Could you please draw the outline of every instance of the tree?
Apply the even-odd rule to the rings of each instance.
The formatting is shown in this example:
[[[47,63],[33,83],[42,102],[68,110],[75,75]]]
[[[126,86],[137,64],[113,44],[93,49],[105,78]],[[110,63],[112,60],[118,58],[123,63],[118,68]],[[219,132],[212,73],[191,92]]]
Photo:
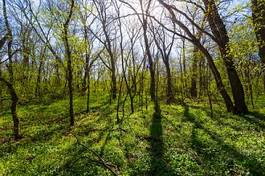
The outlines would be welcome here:
[[[150,46],[150,42],[148,36],[148,22],[150,15],[150,9],[153,2],[152,0],[145,1],[141,0],[139,0],[140,8],[141,9],[140,13],[129,3],[125,1],[121,0],[119,1],[125,4],[131,9],[132,9],[135,14],[136,14],[138,19],[141,24],[143,32],[143,37],[145,52],[147,58],[149,71],[150,73],[150,94],[152,102],[153,100],[155,113],[154,112],[155,117],[160,117],[160,113],[161,113],[157,92],[157,84],[155,76],[156,76],[156,73],[154,61],[151,53]]]
[[[171,17],[172,22],[177,25],[184,31],[187,36],[187,37],[180,33],[174,30],[169,29],[165,26],[163,27],[167,28],[170,31],[176,34],[176,35],[186,39],[190,42],[197,46],[200,51],[204,54],[208,62],[210,68],[213,74],[218,89],[226,105],[227,111],[230,112],[234,112],[234,108],[233,103],[229,95],[226,90],[221,77],[220,73],[217,68],[214,62],[213,58],[207,49],[195,35],[193,35],[189,28],[181,21],[177,18],[175,12],[181,13],[183,17],[184,17],[193,25],[199,30],[210,35],[207,31],[205,31],[200,27],[185,13],[173,6],[168,4],[161,0],[158,0],[161,5],[167,9]]]
[[[93,4],[94,4],[96,9],[98,18],[97,18],[101,24],[104,39],[100,39],[102,38],[97,34],[90,30],[95,36],[104,46],[108,54],[109,58],[109,64],[105,63],[103,58],[101,59],[105,66],[110,70],[111,74],[111,93],[112,99],[114,99],[115,100],[117,96],[117,92],[116,67],[117,58],[116,57],[114,46],[112,35],[113,35],[113,30],[115,35],[116,31],[114,24],[113,27],[111,22],[110,24],[111,19],[108,15],[108,11],[110,7],[109,3],[108,1],[100,0],[93,0]]]
[[[19,119],[17,115],[17,106],[18,98],[17,94],[13,85],[14,84],[13,71],[12,48],[13,37],[11,28],[9,24],[7,13],[6,0],[3,0],[3,14],[6,28],[7,32],[6,36],[8,36],[1,39],[1,43],[0,50],[4,45],[6,41],[7,43],[7,55],[9,63],[8,62],[9,81],[8,81],[2,77],[1,73],[0,76],[0,82],[3,82],[7,87],[11,96],[11,102],[12,100],[11,106],[11,110],[13,122],[13,129],[14,137],[16,140],[21,138],[21,136],[19,130]]]
[[[170,56],[172,49],[174,45],[175,40],[175,36],[173,33],[173,36],[170,36],[171,39],[170,40],[168,35],[167,33],[166,35],[166,30],[162,27],[157,27],[151,26],[151,29],[153,34],[154,40],[162,58],[162,60],[165,66],[166,70],[167,87],[166,100],[168,104],[172,103],[176,101],[174,95],[172,81],[172,77],[170,63]]]
[[[243,87],[240,79],[236,70],[234,62],[232,57],[230,54],[229,37],[224,23],[218,11],[218,9],[214,0],[203,0],[204,6],[205,4],[206,13],[206,17],[208,21],[211,30],[215,38],[215,40],[219,48],[219,50],[224,62],[230,83],[232,91],[234,102],[234,111],[236,114],[247,113],[248,109],[245,102],[245,96]]]
[[[252,16],[254,28],[259,49],[259,55],[261,59],[261,63],[263,64],[263,79],[264,93],[265,91],[265,52],[265,9],[265,0],[251,0],[252,6]]]
[[[73,15],[75,3],[75,0],[71,0],[70,3],[70,9],[67,15],[68,15],[63,26],[63,40],[65,52],[65,58],[67,61],[67,78],[68,82],[69,98],[69,106],[70,122],[70,126],[73,126],[74,124],[74,119],[73,100],[73,77],[72,64],[71,51],[69,44],[69,39],[68,41],[69,36],[68,32],[69,28],[69,24]]]
[[[32,5],[30,1],[26,1],[26,7],[23,6],[19,7],[22,12],[43,44],[48,48],[56,60],[56,83],[58,84],[60,83],[59,68],[59,64],[63,65],[63,60],[60,53],[58,53],[57,48],[54,46],[52,44],[49,37],[53,27],[55,26],[55,22],[59,27],[63,27],[58,30],[63,43],[64,49],[64,58],[68,64],[65,69],[68,88],[69,98],[69,108],[70,126],[74,126],[74,118],[73,95],[73,77],[72,56],[71,49],[69,41],[70,36],[69,32],[69,28],[72,17],[73,17],[75,4],[75,0],[70,0],[65,4],[69,6],[69,11],[65,7],[63,11],[59,6],[61,6],[52,2],[54,1],[47,0],[47,8],[51,15],[51,17],[55,17],[55,15],[59,15],[61,17],[55,20],[51,18],[53,23],[51,25],[48,21],[48,24],[43,26],[38,17],[32,8]],[[54,28],[54,35],[56,35],[57,30],[56,32]],[[53,6],[57,6],[57,8],[53,8]],[[55,37],[57,40],[59,39]]]

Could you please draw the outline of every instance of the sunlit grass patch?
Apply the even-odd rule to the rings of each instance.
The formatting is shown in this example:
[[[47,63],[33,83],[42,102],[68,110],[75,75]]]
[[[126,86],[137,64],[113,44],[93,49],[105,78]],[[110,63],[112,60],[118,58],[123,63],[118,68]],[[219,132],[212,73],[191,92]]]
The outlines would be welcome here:
[[[0,175],[112,175],[113,171],[121,175],[150,175],[155,171],[160,175],[229,175],[233,174],[244,175],[248,173],[263,174],[265,165],[264,147],[265,143],[263,121],[255,117],[236,116],[218,109],[218,105],[214,106],[213,117],[210,113],[210,108],[203,104],[197,103],[189,105],[169,105],[161,104],[162,114],[160,119],[153,119],[153,105],[150,103],[147,109],[145,107],[141,108],[133,114],[130,114],[129,103],[125,107],[125,115],[121,111],[118,116],[122,120],[121,124],[117,124],[116,113],[116,103],[109,105],[107,100],[103,98],[91,103],[91,112],[86,113],[86,97],[77,97],[75,101],[75,127],[69,128],[68,100],[59,100],[49,104],[20,106],[18,111],[21,122],[21,130],[23,137],[20,141],[12,141],[12,119],[9,113],[2,115],[0,123],[5,130],[1,129],[1,138],[7,139],[0,144]]]

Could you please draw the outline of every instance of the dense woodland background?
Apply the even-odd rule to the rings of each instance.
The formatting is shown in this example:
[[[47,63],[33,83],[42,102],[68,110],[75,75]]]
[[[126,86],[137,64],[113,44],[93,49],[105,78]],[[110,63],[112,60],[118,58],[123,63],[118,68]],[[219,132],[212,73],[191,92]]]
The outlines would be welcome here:
[[[0,19],[0,175],[260,175],[265,175],[265,0],[39,0],[1,0],[0,7],[1,12]]]

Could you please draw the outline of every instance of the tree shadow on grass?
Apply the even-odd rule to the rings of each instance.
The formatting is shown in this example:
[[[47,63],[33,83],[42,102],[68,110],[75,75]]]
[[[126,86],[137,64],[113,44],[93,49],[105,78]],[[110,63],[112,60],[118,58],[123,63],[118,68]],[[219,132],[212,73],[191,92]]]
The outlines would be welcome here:
[[[64,154],[67,153],[66,157],[64,158],[64,162],[58,168],[56,174],[60,173],[60,175],[110,175],[119,175],[120,170],[118,166],[112,163],[99,155],[99,151],[93,150],[93,149],[89,147],[93,144],[93,140],[88,143],[77,143],[73,144],[70,148],[63,152]]]
[[[98,155],[103,156],[104,154],[105,148],[111,138],[111,134],[113,130],[113,124],[111,127],[107,128],[106,129],[107,135],[105,139],[103,144],[100,149],[100,154]],[[98,139],[96,140],[101,140],[102,136],[102,134],[100,134]]]
[[[241,117],[245,119],[249,122],[258,126],[263,130],[265,129],[265,115],[258,112],[250,112],[246,115],[242,115]]]
[[[43,166],[43,170],[39,170],[41,175],[47,168],[52,169],[50,168],[55,168],[55,171],[56,175],[87,175],[92,175],[97,173],[97,170],[94,165],[90,158],[91,157],[88,150],[85,148],[76,143],[75,143],[65,150],[60,151],[62,156],[63,156],[62,161],[59,165],[45,165]],[[88,146],[92,145],[92,141],[87,141],[86,145]]]
[[[30,134],[30,132],[27,132],[27,134],[23,134],[22,133],[23,137],[20,141],[16,142],[10,140],[5,143],[0,145],[0,158],[9,155],[17,155],[17,150],[20,148],[28,147],[30,144],[33,148],[33,146],[41,145],[47,143],[55,137],[56,137],[55,134],[59,136],[59,135],[63,135],[62,136],[69,131],[69,128],[68,128],[63,125],[50,125],[52,126],[47,126],[47,128],[44,128],[40,126],[35,126],[37,129],[38,127],[40,128],[36,130],[35,129],[34,134]]]
[[[151,158],[151,166],[149,175],[155,176],[168,175],[173,175],[173,172],[170,167],[166,162],[164,159],[164,148],[163,137],[163,133],[162,122],[161,124],[162,116],[158,117],[155,115],[153,115],[152,122],[150,129],[150,133],[151,133],[150,139],[151,153],[150,152]]]
[[[255,175],[259,176],[261,175],[265,175],[265,166],[253,156],[247,156],[233,147],[232,145],[228,144],[224,141],[223,137],[215,132],[211,131],[203,126],[203,122],[202,122],[189,112],[189,107],[185,106],[184,116],[184,120],[190,122],[194,124],[193,131],[192,129],[191,143],[192,147],[196,152],[202,159],[201,165],[209,168],[223,170],[228,172],[228,175],[236,175],[236,168],[238,163],[250,172],[251,175]],[[199,138],[197,133],[199,129],[207,134],[216,144],[210,143]],[[224,164],[223,168],[217,168],[222,165],[220,165],[220,160]],[[209,175],[209,173],[206,174]]]
[[[256,119],[265,121],[265,114],[259,113],[261,112],[253,111],[251,112],[249,112],[248,115],[251,115],[255,117]]]
[[[225,122],[222,119],[232,118],[238,121],[243,120],[247,121],[249,123],[254,125],[256,131],[260,131],[265,129],[265,114],[262,114],[258,112],[249,112],[248,114],[244,115],[236,116],[239,118],[236,118],[233,116],[232,115],[228,117],[226,112],[225,114],[224,111],[215,109],[213,112],[213,116],[212,117],[210,109],[206,107],[196,106],[188,106],[195,109],[201,110],[207,113],[207,116],[211,117],[211,119],[215,120],[219,124],[223,126],[228,126],[238,131],[243,130],[247,130],[241,126],[231,125],[233,124]]]

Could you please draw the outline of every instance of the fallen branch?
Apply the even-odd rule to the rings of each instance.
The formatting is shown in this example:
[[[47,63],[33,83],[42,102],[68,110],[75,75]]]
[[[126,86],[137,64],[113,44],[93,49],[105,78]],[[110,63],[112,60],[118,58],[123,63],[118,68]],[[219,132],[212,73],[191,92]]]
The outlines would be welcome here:
[[[98,158],[98,160],[95,160],[89,159],[90,161],[101,164],[103,166],[110,171],[113,175],[118,176],[119,174],[114,170],[118,170],[118,167],[117,166],[106,161],[98,154],[93,150],[89,148],[83,144],[82,144],[78,138],[78,137],[73,134],[72,134],[76,139],[77,140],[77,144],[81,145],[83,147],[87,150],[91,152],[92,154]],[[114,168],[116,169],[113,169]]]

